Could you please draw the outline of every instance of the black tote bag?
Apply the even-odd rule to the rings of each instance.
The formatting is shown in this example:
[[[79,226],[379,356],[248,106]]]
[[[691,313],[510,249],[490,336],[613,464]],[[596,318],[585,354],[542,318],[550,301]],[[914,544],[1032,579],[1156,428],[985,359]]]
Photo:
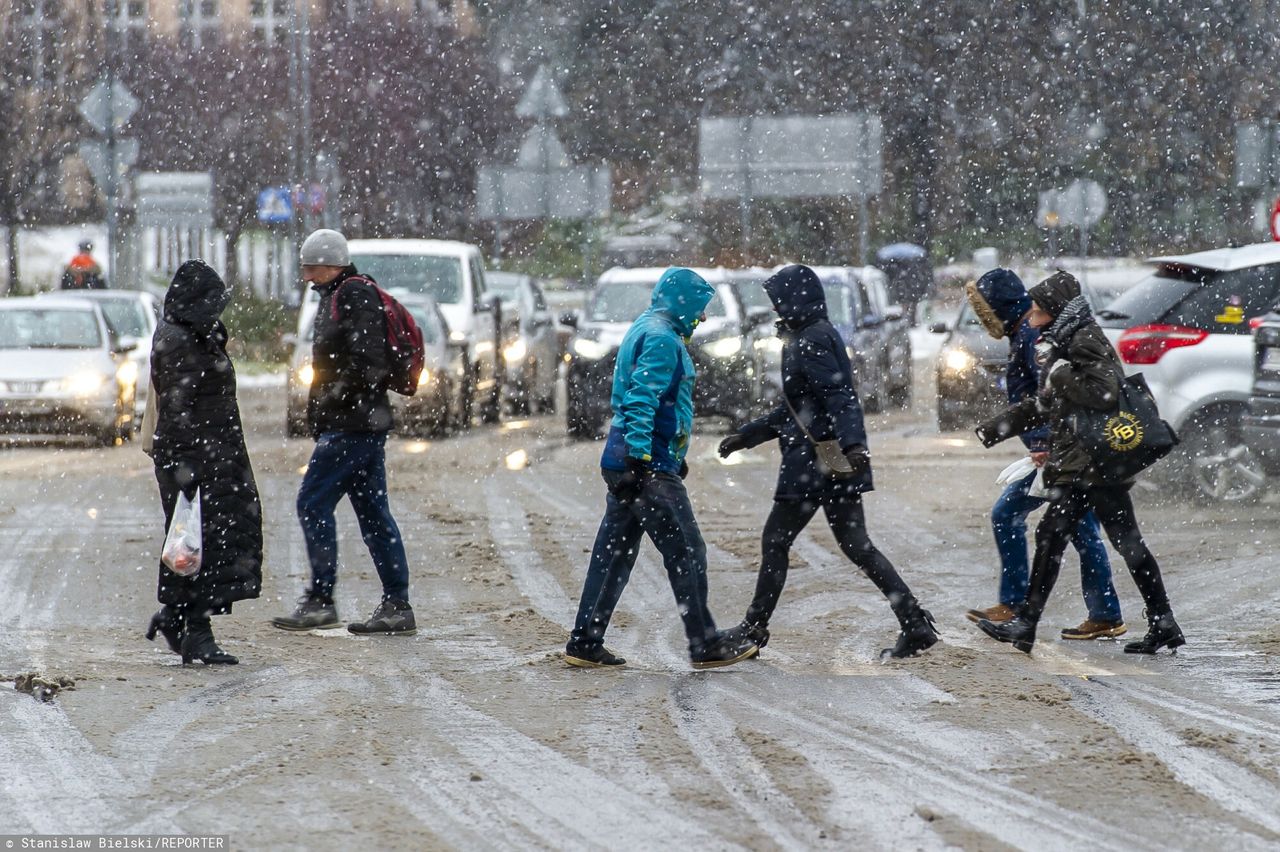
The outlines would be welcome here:
[[[1179,441],[1173,429],[1160,417],[1157,405],[1142,374],[1121,377],[1118,406],[1110,411],[1077,411],[1071,415],[1068,422],[1078,441],[1093,461],[1097,478],[1108,484],[1124,482],[1168,454]]]

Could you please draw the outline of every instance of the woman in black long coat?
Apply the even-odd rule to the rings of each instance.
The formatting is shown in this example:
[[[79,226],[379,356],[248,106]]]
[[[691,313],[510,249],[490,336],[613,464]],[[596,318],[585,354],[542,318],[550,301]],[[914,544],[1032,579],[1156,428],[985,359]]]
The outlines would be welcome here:
[[[861,495],[874,489],[862,409],[852,382],[852,370],[844,342],[828,320],[824,289],[817,275],[808,266],[791,265],[774,274],[763,285],[781,319],[778,324],[783,343],[782,362],[783,402],[772,412],[745,425],[722,441],[719,450],[721,457],[777,438],[782,457],[773,506],[762,535],[762,559],[755,595],[740,628],[763,648],[769,638],[768,625],[785,583],[792,543],[821,507],[841,550],[871,579],[888,600],[902,628],[894,648],[885,649],[885,656],[909,658],[938,641],[931,615],[923,609],[887,558],[874,546],[867,533]],[[822,464],[813,442],[836,441],[849,469],[842,474]]]
[[[172,650],[182,655],[185,664],[197,659],[207,664],[236,664],[238,659],[219,648],[213,636],[209,615],[230,613],[234,601],[259,597],[261,582],[262,544],[261,505],[245,443],[236,395],[236,374],[226,351],[227,331],[220,319],[232,293],[215,271],[201,260],[189,260],[177,270],[165,298],[163,316],[152,341],[151,391],[156,401],[156,424],[151,452],[168,530],[180,491],[190,499],[199,487],[202,518],[202,566],[194,577],[179,576],[160,564],[158,598],[163,607],[152,618],[146,638],[162,633]]]

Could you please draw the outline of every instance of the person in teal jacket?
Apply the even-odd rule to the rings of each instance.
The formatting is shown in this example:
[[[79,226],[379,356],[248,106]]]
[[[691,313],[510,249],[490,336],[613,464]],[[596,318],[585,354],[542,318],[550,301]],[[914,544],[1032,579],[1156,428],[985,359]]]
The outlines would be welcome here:
[[[615,366],[611,399],[613,418],[601,460],[602,474],[607,486],[606,509],[595,542],[573,631],[564,651],[567,664],[580,667],[622,666],[626,661],[604,648],[603,637],[635,563],[642,534],[649,537],[660,552],[684,623],[693,667],[706,668],[728,665],[753,656],[759,648],[739,630],[718,631],[707,607],[706,550],[682,479],[689,472],[685,459],[692,433],[695,368],[685,345],[716,291],[692,269],[670,268],[661,276],[654,289],[650,307],[636,319],[622,341]]]

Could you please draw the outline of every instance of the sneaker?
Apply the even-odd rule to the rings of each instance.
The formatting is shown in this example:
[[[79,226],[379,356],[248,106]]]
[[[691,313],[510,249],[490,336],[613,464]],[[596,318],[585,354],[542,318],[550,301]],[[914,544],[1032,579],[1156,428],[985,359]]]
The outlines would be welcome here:
[[[598,646],[593,649],[584,649],[567,646],[564,655],[565,662],[571,667],[592,668],[620,667],[626,665],[626,660],[614,654],[602,646]]]
[[[738,629],[734,628],[723,632],[700,653],[691,656],[692,667],[699,670],[732,665],[757,655],[760,649],[756,642]]]
[[[1127,632],[1127,628],[1123,621],[1102,621],[1091,619],[1087,619],[1077,627],[1071,628],[1064,628],[1061,632],[1061,638],[1065,640],[1089,640],[1101,638],[1113,638],[1121,636]]]
[[[972,622],[976,623],[982,619],[993,623],[1000,623],[1010,621],[1018,615],[1013,608],[1003,604],[999,604],[985,609],[971,609],[966,611],[966,617]]]
[[[417,631],[413,610],[407,601],[388,597],[384,597],[369,619],[364,622],[356,622],[348,625],[349,632],[360,635],[378,634],[395,635],[415,635]]]
[[[297,607],[292,615],[274,617],[271,623],[277,628],[293,631],[305,631],[315,629],[333,629],[341,626],[336,608],[331,598],[308,590],[298,601]]]

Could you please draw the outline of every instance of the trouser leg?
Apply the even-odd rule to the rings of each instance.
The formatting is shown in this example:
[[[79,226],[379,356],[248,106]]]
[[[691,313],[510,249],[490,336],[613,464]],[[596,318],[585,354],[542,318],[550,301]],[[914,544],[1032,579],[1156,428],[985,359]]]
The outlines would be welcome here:
[[[806,501],[775,501],[762,533],[762,556],[754,596],[747,610],[745,620],[752,624],[767,627],[784,587],[789,567],[789,551],[796,538],[815,514],[818,508],[816,502]]]
[[[1089,500],[1114,547],[1124,560],[1143,598],[1149,616],[1153,617],[1170,612],[1170,605],[1157,561],[1147,546],[1138,527],[1130,494],[1125,487],[1102,487],[1089,490]]]
[[[312,574],[312,591],[330,598],[336,583],[337,563],[337,541],[335,515],[336,505],[347,490],[354,473],[344,434],[335,432],[323,433],[318,439],[299,490],[296,506],[305,541]]]
[[[1028,476],[1008,484],[994,505],[991,514],[992,529],[1001,563],[1001,573],[999,587],[999,603],[1015,608],[1026,600],[1029,578],[1029,567],[1026,518],[1046,501],[1042,498],[1030,497],[1028,492],[1035,478],[1035,472]]]
[[[1038,622],[1059,574],[1063,554],[1072,534],[1088,507],[1085,492],[1079,488],[1065,486],[1059,489],[1059,497],[1051,502],[1036,530],[1036,550],[1033,562],[1028,595],[1022,614],[1033,622]]]
[[[628,506],[621,503],[611,494],[607,494],[605,511],[596,536],[569,645],[580,650],[601,644],[615,608],[628,581],[637,557],[639,542],[643,534],[641,525]],[[605,477],[608,482],[610,472],[606,472]]]
[[[347,493],[357,518],[362,536],[380,578],[384,596],[408,602],[409,572],[406,552],[400,531],[390,509],[385,466],[385,433],[374,433],[365,438],[360,466]]]
[[[1118,622],[1122,620],[1121,607],[1113,584],[1111,567],[1105,545],[1102,539],[1096,514],[1090,510],[1080,521],[1071,540],[1080,557],[1082,591],[1090,620],[1106,622]]]

